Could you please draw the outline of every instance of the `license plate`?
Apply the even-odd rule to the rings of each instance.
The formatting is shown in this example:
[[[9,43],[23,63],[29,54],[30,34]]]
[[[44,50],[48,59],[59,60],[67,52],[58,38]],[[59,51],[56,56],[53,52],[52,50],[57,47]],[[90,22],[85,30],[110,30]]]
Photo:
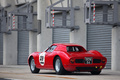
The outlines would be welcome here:
[[[85,57],[85,64],[92,64],[92,57]]]

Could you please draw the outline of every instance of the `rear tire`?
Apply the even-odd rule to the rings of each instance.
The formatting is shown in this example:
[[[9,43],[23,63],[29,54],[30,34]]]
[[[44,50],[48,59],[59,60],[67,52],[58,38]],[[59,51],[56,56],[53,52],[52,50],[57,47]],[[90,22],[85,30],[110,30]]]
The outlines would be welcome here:
[[[94,75],[98,75],[102,72],[100,71],[91,71],[91,74]]]
[[[33,57],[30,59],[30,69],[32,73],[39,73],[40,69],[36,68],[35,63]]]
[[[56,74],[59,74],[60,75],[65,73],[65,70],[62,64],[60,57],[56,57],[55,62],[55,68]]]

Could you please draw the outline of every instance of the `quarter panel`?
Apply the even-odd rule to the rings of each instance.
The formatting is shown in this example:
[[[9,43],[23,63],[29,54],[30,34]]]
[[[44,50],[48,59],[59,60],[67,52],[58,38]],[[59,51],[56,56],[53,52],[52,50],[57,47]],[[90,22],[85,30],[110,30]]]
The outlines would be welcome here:
[[[103,57],[103,55],[99,52],[95,50],[91,50],[87,52],[94,53],[96,55]]]
[[[33,57],[35,62],[36,67],[39,68],[40,65],[39,60],[39,53],[41,52],[35,52],[31,54],[30,55],[28,58],[28,64],[31,65],[29,63],[30,59],[29,61],[30,57]]]
[[[58,55],[60,58],[62,62],[64,68],[64,65],[68,65],[69,63],[70,57],[68,53],[63,51],[55,51],[55,55]]]

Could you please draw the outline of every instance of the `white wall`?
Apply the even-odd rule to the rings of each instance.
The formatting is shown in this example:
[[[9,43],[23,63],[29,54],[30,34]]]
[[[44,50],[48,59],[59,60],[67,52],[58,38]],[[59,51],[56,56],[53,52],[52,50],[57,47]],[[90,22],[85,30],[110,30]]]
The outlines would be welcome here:
[[[75,25],[80,27],[80,29],[79,30],[75,30],[70,33],[70,41],[71,43],[75,43],[81,45],[86,48],[87,42],[86,43],[87,38],[86,40],[87,36],[87,31],[86,24],[84,22],[84,0],[73,0],[73,7],[78,6],[80,7],[80,10],[75,10]]]
[[[85,47],[86,49],[86,36],[87,38],[86,33],[86,24],[84,22],[84,0],[73,0],[73,7],[78,6],[80,6],[80,10],[75,11],[75,24],[76,26],[80,26],[80,29],[78,30],[76,30],[70,33],[70,42],[73,43],[79,44]],[[50,1],[48,0],[43,0],[45,1],[39,0],[38,1],[38,8],[37,12],[38,10],[38,15],[37,19],[40,20],[42,20],[42,33],[37,36],[37,51],[43,51],[48,45],[52,44],[52,31],[51,29],[47,29],[45,26],[45,10],[48,5],[50,5]],[[52,0],[55,1],[57,0]]]
[[[29,31],[29,54],[33,53],[31,52],[36,52],[37,50],[37,32]],[[37,15],[33,15],[33,26],[36,30],[37,28]],[[33,4],[34,7],[33,12],[37,12],[37,2]],[[34,0],[31,0],[32,1]],[[29,1],[30,1],[30,0],[29,0]]]
[[[18,54],[17,49],[17,40],[18,42],[17,37],[17,32],[15,31],[13,32],[11,33],[13,34],[5,34],[4,32],[3,37],[3,65],[16,65],[17,63],[17,52]]]
[[[61,3],[60,3],[54,6],[55,7],[62,7],[63,4],[63,7],[67,7],[67,0],[64,0],[61,5]],[[52,3],[54,3],[60,0],[52,0]]]
[[[1,5],[2,7],[6,7],[8,3],[7,4],[7,0],[0,0]]]
[[[37,37],[37,51],[41,51],[40,52],[47,48],[48,46],[52,44],[52,29],[47,29],[45,26],[45,10],[49,4],[49,0],[43,0],[45,1],[41,0],[38,0],[37,7],[38,14],[37,18],[39,21],[40,19],[42,23],[41,28],[41,34],[38,34]]]
[[[16,5],[23,4],[29,2],[36,1],[34,0],[14,0],[16,4]]]
[[[13,65],[11,64],[16,65],[17,64],[17,60],[18,56],[17,57],[18,51],[17,53],[18,47],[18,34],[17,33],[19,32],[15,31],[12,31],[11,34],[5,34],[4,32],[3,39],[3,65]],[[29,53],[31,53],[37,51],[37,33],[35,32],[30,31],[29,34]],[[14,10],[15,8],[16,10],[15,1],[16,0],[7,0],[7,1],[11,6],[7,8],[4,9],[7,10],[9,12]],[[37,20],[38,19],[34,19],[38,17],[36,17],[35,16],[33,21],[36,22],[34,25],[32,25],[36,28],[37,28],[37,24],[36,26]],[[36,6],[36,7],[35,7],[34,8],[34,13],[36,10],[36,8],[37,7],[36,4],[35,2],[34,4]],[[17,18],[16,19],[17,21]]]
[[[17,53],[18,55],[17,50],[17,40],[18,42],[17,37],[17,33],[18,32],[14,31],[10,34],[5,34],[4,32],[3,37],[3,65],[13,65],[11,64],[16,65],[17,63]],[[14,0],[6,0],[5,1],[7,1],[7,4],[8,2],[11,6],[7,8],[4,9],[9,12],[15,9],[16,7],[15,8],[15,4]],[[2,1],[4,1],[5,0],[1,0]]]
[[[22,4],[27,2],[25,1],[27,0],[14,0],[16,5]]]
[[[35,32],[29,31],[29,54],[30,54],[37,51],[37,33]]]
[[[119,71],[120,71],[120,26],[116,27],[115,26],[112,30],[112,58],[111,60],[112,64],[112,70]]]
[[[117,27],[112,28],[112,47],[111,45],[112,49],[112,55],[111,53],[112,59],[111,58],[112,67],[111,65],[112,70],[119,71],[120,71],[120,61],[119,63],[120,59],[120,26],[115,26]],[[118,6],[118,16],[119,14],[118,18],[120,22],[120,3]]]

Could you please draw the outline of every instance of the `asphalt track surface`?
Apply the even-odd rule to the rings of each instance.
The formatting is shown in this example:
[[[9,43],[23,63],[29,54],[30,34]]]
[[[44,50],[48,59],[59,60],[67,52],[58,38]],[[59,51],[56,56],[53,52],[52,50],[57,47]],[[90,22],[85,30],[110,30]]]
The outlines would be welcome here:
[[[100,75],[92,75],[88,72],[76,72],[64,75],[57,75],[54,70],[39,70],[41,71],[37,74],[33,74],[31,73],[29,68],[28,65],[13,65],[9,66],[11,65],[8,66],[0,65],[0,80],[120,80],[120,71],[113,71],[109,69],[103,69]]]

